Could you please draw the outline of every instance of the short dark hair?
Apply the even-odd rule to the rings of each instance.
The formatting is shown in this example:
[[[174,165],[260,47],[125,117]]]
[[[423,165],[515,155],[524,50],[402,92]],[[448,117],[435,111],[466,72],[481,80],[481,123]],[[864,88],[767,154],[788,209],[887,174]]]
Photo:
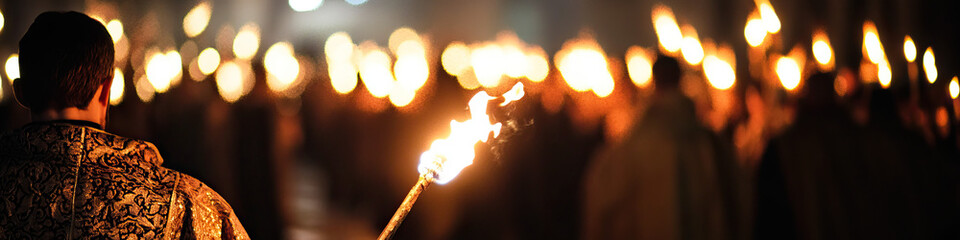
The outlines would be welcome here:
[[[115,52],[112,39],[103,24],[81,13],[72,12],[44,12],[37,17],[19,42],[19,62],[21,77],[16,83],[18,91],[17,99],[21,104],[35,112],[47,109],[60,109],[72,107],[86,109],[96,92],[112,81]]]
[[[655,86],[656,89],[676,89],[679,85],[681,74],[679,62],[676,58],[660,55],[652,66],[652,73]]]

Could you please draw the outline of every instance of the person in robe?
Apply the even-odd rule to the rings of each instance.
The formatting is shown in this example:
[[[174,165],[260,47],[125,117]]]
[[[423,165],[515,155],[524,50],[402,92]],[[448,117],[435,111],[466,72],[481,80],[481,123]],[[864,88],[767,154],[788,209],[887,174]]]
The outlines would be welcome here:
[[[229,204],[216,192],[197,179],[162,166],[163,160],[154,144],[142,140],[124,137],[104,131],[114,64],[114,49],[110,35],[101,23],[79,12],[45,12],[38,16],[19,42],[19,58],[21,77],[14,82],[15,95],[19,103],[30,110],[32,123],[0,135],[0,238],[19,239],[180,239],[249,239],[246,232]]]

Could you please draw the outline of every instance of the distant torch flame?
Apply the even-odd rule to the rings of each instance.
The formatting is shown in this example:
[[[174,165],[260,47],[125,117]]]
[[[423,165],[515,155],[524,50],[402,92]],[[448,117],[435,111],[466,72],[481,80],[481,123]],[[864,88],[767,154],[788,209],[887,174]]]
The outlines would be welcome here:
[[[923,58],[923,68],[927,77],[928,82],[932,84],[935,82],[938,76],[938,71],[937,71],[935,59],[932,47],[928,47],[924,53]]]
[[[671,9],[663,5],[658,5],[653,8],[652,15],[655,30],[661,47],[668,53],[675,53],[680,50],[683,37],[680,29],[676,21],[676,19]]]
[[[494,123],[486,112],[490,100],[497,99],[484,92],[478,92],[468,103],[471,119],[461,122],[455,120],[451,121],[451,131],[448,138],[435,140],[430,148],[421,155],[420,162],[418,169],[421,174],[433,174],[434,181],[441,184],[445,184],[454,178],[467,166],[472,165],[475,155],[474,146],[480,142],[485,142],[491,137],[496,138],[500,133],[502,124],[498,122]],[[504,95],[505,101],[500,105],[503,106],[521,98],[524,94],[522,83],[518,83]]]
[[[949,85],[949,89],[950,97],[953,99],[957,99],[960,94],[960,83],[958,83],[958,77],[954,76],[950,82]]]

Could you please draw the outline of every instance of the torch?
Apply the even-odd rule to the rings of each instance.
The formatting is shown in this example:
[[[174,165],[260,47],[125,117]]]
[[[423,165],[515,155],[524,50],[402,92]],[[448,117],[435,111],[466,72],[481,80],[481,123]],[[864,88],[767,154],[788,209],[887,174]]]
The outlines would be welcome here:
[[[467,166],[472,165],[475,155],[475,145],[481,142],[487,142],[491,137],[495,138],[499,136],[502,126],[500,122],[492,122],[486,111],[490,101],[503,98],[503,102],[498,105],[503,107],[523,97],[523,84],[518,82],[514,87],[499,98],[491,96],[485,92],[479,92],[471,98],[468,104],[471,118],[462,122],[452,120],[450,124],[451,128],[450,134],[447,138],[435,140],[431,145],[430,149],[422,153],[418,169],[421,174],[417,182],[407,195],[379,236],[378,240],[384,240],[392,238],[393,234],[409,213],[422,192],[433,183],[445,184],[454,178]]]

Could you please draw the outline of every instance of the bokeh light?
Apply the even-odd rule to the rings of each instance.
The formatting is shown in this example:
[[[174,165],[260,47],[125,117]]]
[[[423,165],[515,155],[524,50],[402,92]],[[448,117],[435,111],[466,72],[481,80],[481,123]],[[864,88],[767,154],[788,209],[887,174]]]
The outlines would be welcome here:
[[[670,8],[663,5],[657,5],[653,7],[652,16],[655,31],[657,35],[659,43],[662,49],[669,53],[675,53],[680,50],[682,42],[683,36],[677,23],[673,12]]]
[[[757,47],[762,44],[767,34],[765,27],[762,20],[759,17],[755,18],[749,18],[744,28],[744,35],[746,40],[749,45],[753,47]]]
[[[407,27],[402,27],[393,31],[390,35],[388,39],[388,47],[393,54],[398,54],[398,50],[400,45],[405,42],[409,41],[413,41],[422,42],[422,40],[418,33],[412,29]]]
[[[615,85],[613,78],[608,68],[608,63],[601,47],[591,38],[580,37],[580,39],[576,39],[565,42],[562,48],[555,56],[554,60],[555,64],[560,71],[563,78],[572,89],[578,92],[582,92],[592,90],[598,97],[605,97],[613,92]]]
[[[116,105],[120,104],[123,100],[125,83],[123,73],[118,67],[115,67],[114,72],[114,77],[111,84],[110,90],[109,103],[112,105]]]
[[[374,48],[366,51],[363,55],[359,68],[360,77],[370,94],[378,98],[382,98],[387,96],[393,88],[395,80],[391,71],[391,59],[389,55],[381,49],[375,46]]]
[[[813,39],[811,48],[814,58],[820,66],[822,70],[829,71],[833,69],[834,57],[834,53],[830,43],[830,41],[826,34],[823,30],[818,30],[814,32],[812,39]]]
[[[218,91],[222,99],[230,103],[235,102],[252,90],[254,82],[252,70],[249,65],[249,63],[242,62],[228,61],[229,62],[224,62],[216,73],[216,82]]]
[[[123,36],[124,34],[124,30],[123,25],[119,20],[115,19],[114,19],[110,21],[105,26],[108,32],[112,39],[113,43],[117,43]]]
[[[876,27],[872,21],[866,21],[863,26],[863,47],[865,54],[871,62],[875,64],[879,64],[884,60],[885,54],[881,43],[878,35]]]
[[[164,93],[172,86],[176,85],[179,81],[182,74],[182,69],[181,58],[178,52],[172,50],[165,53],[155,50],[147,55],[146,66],[146,74],[147,78],[157,93]]]
[[[256,53],[259,47],[260,41],[260,29],[255,23],[248,23],[242,27],[234,39],[233,44],[233,49],[234,55],[238,58],[248,60],[252,58]]]
[[[888,61],[886,59],[879,64],[878,63],[877,73],[878,81],[880,84],[883,89],[889,88],[892,80],[892,74],[890,66]]]
[[[801,77],[801,70],[796,60],[790,57],[780,57],[776,64],[776,72],[779,78],[781,83],[784,88],[791,91],[797,88],[799,85]]]
[[[906,35],[904,41],[903,47],[904,55],[906,60],[911,63],[915,61],[917,54],[917,48],[914,41],[913,40],[909,35]]]
[[[492,88],[499,85],[504,74],[505,64],[503,60],[504,56],[502,48],[494,43],[488,43],[472,50],[470,57],[472,66],[477,79],[481,86],[488,88]]]
[[[531,81],[536,83],[541,82],[548,76],[550,68],[545,51],[541,47],[537,47],[530,51],[526,54],[527,60],[527,64],[526,77]]]
[[[291,8],[293,10],[297,12],[303,12],[312,11],[318,9],[322,4],[324,0],[288,0],[288,4]]]
[[[932,47],[928,47],[925,51],[923,57],[923,63],[922,61],[924,71],[928,81],[931,84],[935,82],[938,76],[938,71],[936,65],[934,54]]]
[[[212,7],[210,3],[206,1],[201,2],[195,6],[184,16],[183,21],[183,28],[186,35],[190,38],[196,37],[204,31],[208,25],[211,15],[212,11]]]
[[[349,35],[344,32],[337,32],[328,37],[324,45],[324,51],[329,75],[333,89],[340,94],[344,94],[352,92],[356,87],[358,83],[358,71],[353,59],[354,53],[356,50],[356,46]]]
[[[726,61],[723,60],[714,55],[709,55],[703,59],[703,71],[710,85],[717,89],[724,90],[731,88],[736,81],[736,75],[732,65]]]
[[[299,63],[295,56],[293,46],[287,42],[278,42],[269,47],[266,52],[263,59],[264,67],[267,73],[267,86],[272,90],[279,93],[287,90],[296,81],[299,74]]]
[[[653,54],[638,46],[632,46],[627,50],[625,58],[627,62],[627,66],[628,74],[634,84],[639,87],[646,87],[651,82],[652,76],[652,66],[653,60],[652,58]]]
[[[4,65],[5,72],[9,82],[12,84],[14,80],[20,77],[19,64],[19,59],[18,54],[14,53],[16,54],[11,54],[6,61]]]
[[[426,53],[423,44],[418,40],[408,40],[399,45],[397,52],[397,59],[394,65],[394,73],[397,83],[402,86],[401,91],[415,91],[419,89],[425,84],[429,77],[430,69],[425,55]]]
[[[441,64],[445,71],[452,76],[459,76],[466,72],[470,67],[470,48],[462,42],[452,42],[445,48],[441,55]]]
[[[198,67],[201,72],[205,75],[209,75],[216,71],[219,65],[221,60],[219,52],[213,48],[207,48],[201,51],[197,59]]]
[[[958,77],[954,76],[951,80],[948,87],[950,96],[953,99],[957,99],[960,94],[960,83],[958,83]]]
[[[774,34],[780,31],[781,25],[779,18],[773,8],[770,2],[765,0],[759,0],[757,2],[760,15],[763,22],[764,26],[768,33]]]

